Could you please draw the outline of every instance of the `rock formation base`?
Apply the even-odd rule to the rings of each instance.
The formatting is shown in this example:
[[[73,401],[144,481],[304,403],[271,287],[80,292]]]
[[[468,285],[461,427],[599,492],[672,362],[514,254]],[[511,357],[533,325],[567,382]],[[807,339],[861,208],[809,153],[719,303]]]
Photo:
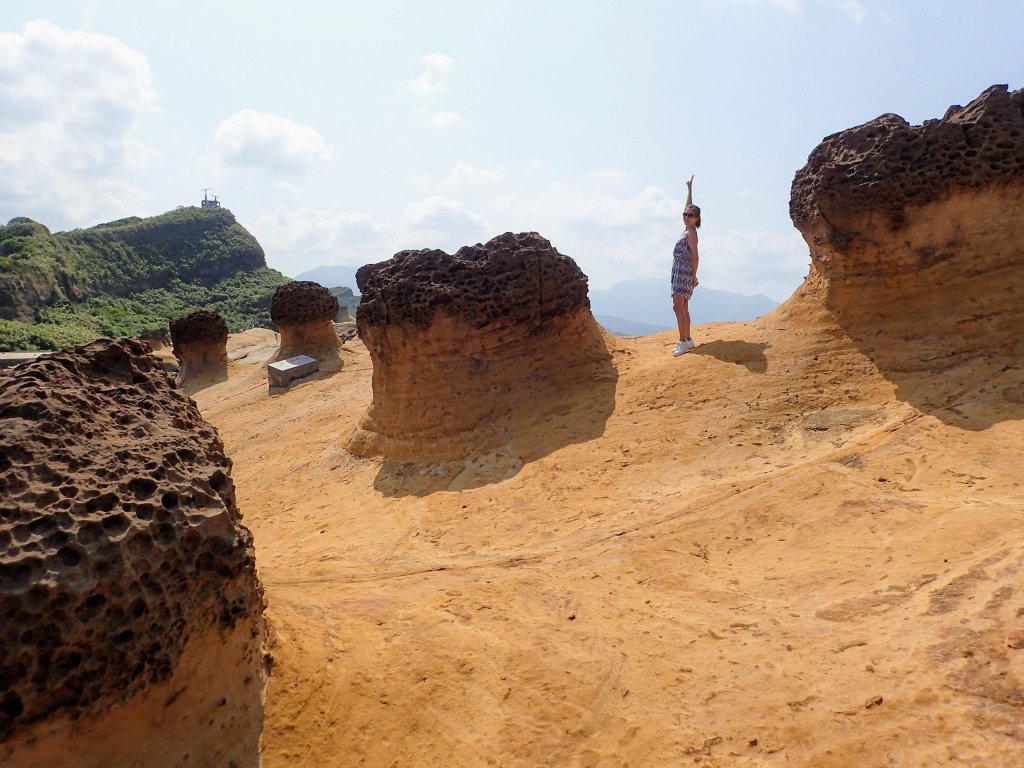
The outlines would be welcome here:
[[[374,361],[374,402],[348,442],[350,451],[361,456],[379,455],[393,461],[452,460],[508,446],[524,460],[544,450],[530,439],[535,429],[560,412],[592,410],[593,425],[603,424],[612,407],[615,377],[604,335],[587,308],[554,319],[532,334],[524,334],[519,327],[499,324],[481,329],[440,312],[427,330],[411,325],[373,327],[367,330],[367,346],[381,351]]]
[[[285,325],[280,325],[280,346],[273,359],[274,362],[303,355],[315,358],[318,362],[318,371],[329,372],[340,370],[343,364],[339,351],[341,342],[331,322],[318,321],[309,323]]]

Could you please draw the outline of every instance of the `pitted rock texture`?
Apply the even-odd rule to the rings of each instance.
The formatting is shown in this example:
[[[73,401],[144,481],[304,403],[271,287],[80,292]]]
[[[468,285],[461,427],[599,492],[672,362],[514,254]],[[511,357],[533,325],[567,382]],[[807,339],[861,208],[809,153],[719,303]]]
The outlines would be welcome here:
[[[339,306],[337,298],[325,287],[311,281],[293,281],[278,288],[273,295],[271,305],[271,319],[277,325],[302,325],[324,320],[331,321],[337,313]]]
[[[612,408],[615,376],[606,341],[590,312],[586,278],[572,259],[561,254],[537,233],[505,234],[483,245],[462,248],[453,256],[434,250],[400,252],[389,262],[364,267],[356,274],[362,297],[357,316],[358,333],[369,351],[373,365],[373,403],[349,442],[349,450],[358,455],[379,455],[394,461],[456,460],[496,449],[510,468],[546,451],[531,442],[530,431],[556,414],[586,414],[588,427],[600,428]]]
[[[814,244],[829,244],[840,253],[858,246],[854,241],[868,222],[877,229],[895,231],[907,224],[910,211],[963,194],[1005,187],[1019,188],[1024,181],[1024,89],[1009,93],[1005,85],[993,85],[966,107],[951,106],[943,118],[926,121],[922,126],[912,126],[896,114],[887,114],[865,124],[827,137],[810,155],[807,163],[794,177],[789,210],[795,226]],[[860,273],[857,264],[833,258],[827,266],[839,275]],[[921,253],[919,259],[901,266],[910,271],[927,266],[941,255]]]
[[[193,391],[198,387],[227,379],[227,349],[228,327],[226,321],[214,310],[200,310],[183,317],[172,320],[170,324],[174,355],[179,361],[178,383],[188,391]]]
[[[339,354],[340,340],[332,322],[339,311],[339,300],[326,288],[312,281],[294,281],[278,288],[272,298],[271,307],[271,318],[280,331],[280,345],[272,361],[278,361],[301,355],[317,358],[319,371],[338,371],[343,365]]]
[[[512,323],[525,326],[536,325],[549,318],[589,308],[586,277],[572,259],[561,254],[536,232],[514,234],[509,232],[494,238],[486,244],[463,247],[453,256],[439,250],[402,251],[387,261],[362,267],[357,271],[356,282],[362,295],[356,319],[361,330],[364,325],[411,324],[424,329],[430,326],[437,311],[480,328],[494,322]]]
[[[228,336],[228,328],[225,320],[216,312],[212,310],[199,310],[183,317],[177,318],[170,322],[170,327],[173,344],[176,351],[183,346],[194,344],[226,344]]]
[[[251,627],[250,650],[258,656],[262,621],[262,589],[256,577],[251,533],[240,523],[230,465],[217,431],[203,420],[194,403],[179,393],[159,361],[140,340],[101,340],[23,364],[0,382],[0,636],[0,745],[35,723],[60,715],[83,721],[167,681],[179,666],[184,646],[208,634],[223,636],[238,625]]]
[[[1005,86],[992,86],[965,107],[951,106],[943,118],[912,127],[896,115],[885,115],[864,125],[825,138],[794,178],[790,207],[792,218],[809,246],[812,263],[811,280],[822,282],[827,307],[888,367],[902,371],[943,369],[956,365],[960,355],[984,355],[999,349],[999,357],[1021,345],[1020,327],[1024,327],[1024,305],[1019,298],[1024,288],[1024,221],[1019,212],[1024,209],[1024,89],[1010,93]]]

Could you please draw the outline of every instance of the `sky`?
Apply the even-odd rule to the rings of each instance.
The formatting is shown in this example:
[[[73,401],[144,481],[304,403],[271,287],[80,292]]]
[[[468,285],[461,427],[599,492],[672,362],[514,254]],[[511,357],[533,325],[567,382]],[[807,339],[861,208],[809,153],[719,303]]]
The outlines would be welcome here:
[[[0,222],[25,215],[58,232],[131,216],[153,216],[214,194],[265,249],[268,265],[292,277],[319,265],[377,263],[404,249],[441,248],[449,253],[508,231],[537,231],[580,265],[595,289],[636,278],[669,278],[672,248],[680,235],[686,179],[694,175],[694,202],[703,208],[699,276],[703,286],[784,301],[808,274],[809,252],[787,214],[792,178],[822,138],[892,112],[916,125],[972,100],[993,83],[1024,88],[1024,3],[1019,0],[641,0],[398,0],[335,1],[193,0],[4,0],[0,5]]]

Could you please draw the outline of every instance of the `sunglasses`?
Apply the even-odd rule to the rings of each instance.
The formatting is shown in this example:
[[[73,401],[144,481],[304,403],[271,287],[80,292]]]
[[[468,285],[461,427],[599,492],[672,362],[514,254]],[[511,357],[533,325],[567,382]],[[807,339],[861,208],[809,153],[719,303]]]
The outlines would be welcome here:
[[[685,212],[684,214],[683,212],[683,217],[697,217],[697,214],[696,214],[692,212]]]

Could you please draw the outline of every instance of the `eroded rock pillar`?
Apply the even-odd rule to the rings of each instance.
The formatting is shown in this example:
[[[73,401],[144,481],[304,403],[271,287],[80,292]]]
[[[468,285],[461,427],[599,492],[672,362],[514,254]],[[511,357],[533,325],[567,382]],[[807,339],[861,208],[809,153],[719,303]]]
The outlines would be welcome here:
[[[278,328],[281,336],[279,348],[272,361],[278,361],[302,355],[316,358],[319,371],[335,371],[343,367],[339,352],[341,343],[332,322],[339,309],[337,298],[326,288],[312,281],[295,281],[279,287],[275,292],[271,304],[271,319]]]
[[[78,768],[258,765],[265,681],[263,595],[256,575],[252,539],[237,510],[230,463],[216,430],[207,424],[140,340],[101,341],[43,357],[0,380],[0,628],[0,765],[45,768],[73,765]]]

